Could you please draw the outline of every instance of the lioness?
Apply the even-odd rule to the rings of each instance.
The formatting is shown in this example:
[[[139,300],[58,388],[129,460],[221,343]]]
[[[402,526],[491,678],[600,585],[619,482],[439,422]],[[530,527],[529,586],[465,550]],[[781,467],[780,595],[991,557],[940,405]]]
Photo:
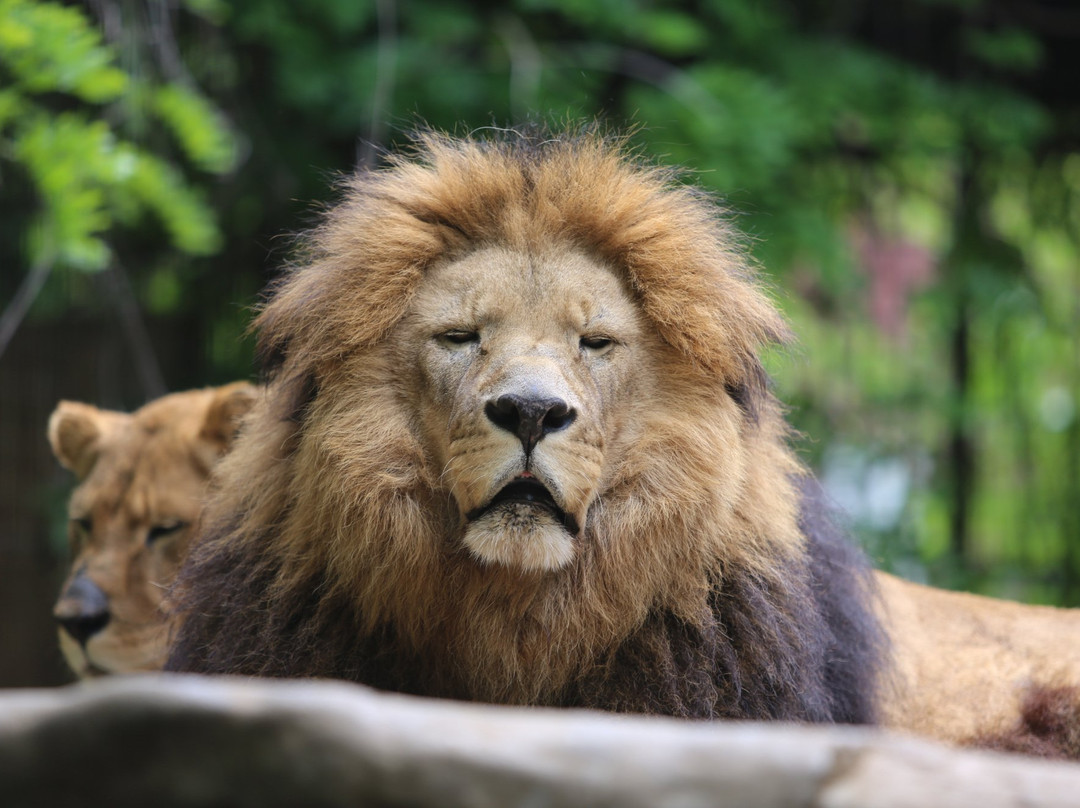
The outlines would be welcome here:
[[[223,387],[176,393],[151,402],[132,414],[103,410],[87,404],[61,401],[48,422],[48,439],[59,462],[80,480],[69,501],[69,535],[72,558],[71,570],[54,608],[62,653],[75,674],[83,678],[112,673],[161,669],[171,624],[161,609],[164,595],[188,549],[194,525],[200,513],[210,471],[230,445],[240,421],[255,399],[255,387],[240,381]]]

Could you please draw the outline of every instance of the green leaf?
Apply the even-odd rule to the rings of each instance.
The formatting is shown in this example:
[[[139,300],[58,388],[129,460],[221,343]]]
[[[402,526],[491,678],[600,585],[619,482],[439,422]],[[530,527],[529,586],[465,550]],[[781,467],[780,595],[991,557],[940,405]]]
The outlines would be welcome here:
[[[6,124],[26,113],[27,105],[24,100],[23,96],[13,89],[0,89],[0,131],[4,128]]]
[[[643,42],[660,54],[674,57],[685,56],[701,51],[709,41],[708,31],[701,22],[688,14],[666,10],[654,10],[635,15],[632,19],[633,33],[641,37]]]
[[[24,163],[39,193],[42,204],[38,225],[42,248],[56,254],[58,262],[88,270],[102,269],[107,263],[109,252],[99,236],[112,224],[100,178],[107,173],[111,153],[116,144],[104,122],[88,122],[72,112],[52,118],[36,109],[13,139],[13,152],[16,159]]]
[[[220,25],[227,20],[229,13],[229,4],[223,0],[181,0],[183,6],[194,14],[212,23]]]
[[[155,269],[147,280],[145,296],[148,308],[152,313],[161,314],[167,314],[175,311],[182,298],[182,289],[181,280],[176,269],[170,266],[162,266]]]
[[[127,75],[113,65],[115,58],[112,49],[102,43],[100,35],[79,9],[52,3],[23,0],[0,0],[0,61],[10,72],[18,86],[30,93],[69,92],[88,102],[96,104],[114,100],[126,89]]]
[[[141,204],[154,213],[166,229],[174,246],[190,255],[208,255],[220,250],[222,238],[211,211],[199,193],[187,185],[180,174],[166,162],[152,155],[136,153],[136,169],[124,188],[133,194]]]
[[[212,173],[226,173],[235,167],[238,155],[236,140],[226,123],[217,111],[200,95],[176,84],[170,84],[152,92],[152,104],[157,115],[174,135],[184,152],[196,166]]]
[[[1029,32],[1015,28],[1006,28],[998,31],[982,31],[970,30],[965,33],[964,46],[969,53],[990,66],[1020,73],[1032,73],[1043,64],[1043,48],[1039,40]]]

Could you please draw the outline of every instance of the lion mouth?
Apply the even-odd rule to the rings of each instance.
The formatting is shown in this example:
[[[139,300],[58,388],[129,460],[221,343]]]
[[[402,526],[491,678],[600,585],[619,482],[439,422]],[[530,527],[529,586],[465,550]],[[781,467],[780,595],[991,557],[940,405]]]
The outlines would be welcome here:
[[[522,505],[539,508],[547,511],[573,536],[579,532],[577,521],[572,515],[567,513],[558,505],[550,491],[536,478],[530,475],[516,478],[499,491],[487,504],[468,513],[467,520],[474,521],[488,513],[504,506]]]

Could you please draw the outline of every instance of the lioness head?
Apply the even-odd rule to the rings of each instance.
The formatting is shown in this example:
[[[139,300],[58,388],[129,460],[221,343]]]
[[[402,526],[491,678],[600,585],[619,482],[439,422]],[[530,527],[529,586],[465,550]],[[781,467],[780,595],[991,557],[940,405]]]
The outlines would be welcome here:
[[[244,382],[219,388],[176,393],[154,401],[131,414],[102,410],[87,404],[62,401],[49,420],[48,437],[56,458],[80,480],[69,501],[69,537],[73,565],[54,608],[62,652],[73,671],[82,678],[109,673],[160,669],[164,661],[170,625],[160,606],[188,549],[194,524],[200,514],[210,471],[232,441],[238,423],[254,399],[255,388]]]

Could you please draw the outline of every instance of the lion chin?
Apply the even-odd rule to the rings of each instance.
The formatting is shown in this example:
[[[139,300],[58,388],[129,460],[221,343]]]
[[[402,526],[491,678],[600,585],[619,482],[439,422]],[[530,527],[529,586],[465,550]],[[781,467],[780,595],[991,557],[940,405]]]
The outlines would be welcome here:
[[[470,513],[462,542],[479,561],[530,571],[557,570],[567,565],[574,556],[576,537],[580,530],[577,520],[562,509],[546,486],[527,472],[516,477],[496,494],[488,504]]]
[[[567,519],[557,507],[542,500],[516,499],[500,500],[489,506],[469,522],[461,541],[479,561],[530,570],[551,570],[566,566],[573,556],[573,536],[568,532]],[[524,492],[521,496],[532,496]]]
[[[568,564],[574,555],[574,541],[561,524],[557,524],[549,514],[527,505],[511,504],[487,513],[469,524],[462,541],[478,560],[531,571],[544,570],[556,570]]]

